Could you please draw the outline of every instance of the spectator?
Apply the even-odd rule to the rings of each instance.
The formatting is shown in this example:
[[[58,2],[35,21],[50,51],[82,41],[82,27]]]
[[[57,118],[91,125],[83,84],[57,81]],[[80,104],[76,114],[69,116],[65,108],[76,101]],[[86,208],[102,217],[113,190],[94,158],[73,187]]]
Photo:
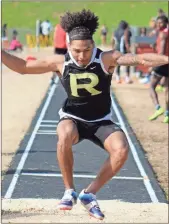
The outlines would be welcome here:
[[[148,72],[146,73],[140,70],[136,72],[140,75],[139,76],[141,79],[138,81],[143,84],[148,84],[150,81],[150,74],[151,76],[150,72]],[[147,36],[147,31],[146,27],[141,27],[139,30],[139,35],[140,37],[144,37]],[[148,44],[144,43],[140,43],[135,45],[137,47],[143,47],[143,48],[148,46]],[[145,77],[143,78],[140,77]]]
[[[158,11],[158,16],[156,17],[165,16],[166,16],[165,11],[164,13],[163,9],[159,8]]]
[[[52,26],[49,20],[46,20],[42,22],[40,26],[42,30],[41,30],[43,37],[44,41],[46,41],[47,47],[49,45],[50,33],[52,30]]]
[[[54,53],[57,54],[66,54],[67,50],[66,38],[66,34],[64,30],[63,29],[60,24],[57,24],[54,31]]]
[[[7,33],[7,24],[4,24],[2,27],[1,33],[2,41],[7,40],[8,40]]]
[[[149,36],[153,36],[156,35],[157,36],[158,35],[157,30],[158,32],[157,25],[157,21],[158,17],[162,16],[166,16],[167,17],[164,11],[162,10],[164,9],[159,8],[157,12],[157,16],[156,17],[152,17],[150,21],[149,25],[152,31],[150,32]]]
[[[19,40],[17,40],[18,33],[15,29],[13,32],[12,40],[10,44],[9,50],[13,51],[17,51],[18,49],[22,51],[23,49],[23,47]]]
[[[102,25],[100,33],[101,39],[101,43],[102,45],[106,45],[107,41],[107,36],[108,30],[105,24],[103,24],[103,27]]]
[[[147,31],[146,27],[141,27],[139,33],[140,36],[143,37],[147,35]]]
[[[153,68],[151,74],[150,91],[150,95],[154,104],[155,108],[155,113],[148,119],[151,121],[156,119],[161,115],[163,114],[165,115],[163,122],[168,124],[169,120],[169,112],[168,93],[168,84],[169,86],[168,80],[169,76],[168,69],[168,64],[164,65],[166,66],[160,66]],[[164,15],[157,18],[157,29],[159,30],[158,35],[156,42],[156,45],[157,53],[160,54],[164,55],[169,56],[169,44],[168,39],[169,35],[168,22],[168,18]],[[162,78],[165,80],[165,91],[166,109],[165,113],[164,113],[164,109],[160,105],[157,93],[155,90],[158,84]]]
[[[8,35],[7,30],[7,24],[4,24],[1,29],[1,34],[2,48],[4,49],[8,49],[9,47]]]
[[[156,18],[153,17],[153,19],[152,17],[149,23],[150,31],[148,34],[149,38],[150,37],[157,35],[157,31],[156,22]]]
[[[39,20],[39,35],[43,35],[42,31],[42,27],[41,26],[42,22],[43,21]]]
[[[40,36],[42,36],[42,29],[41,24],[42,24],[41,20],[37,19],[39,20],[36,20],[36,44],[39,49],[40,43]]]
[[[126,53],[130,53],[130,46],[131,38],[132,34],[129,28],[129,26],[127,22],[125,21],[121,21],[118,28],[115,32],[114,35],[115,45],[115,49],[125,54]],[[126,73],[125,82],[129,84],[133,82],[132,81],[130,78],[130,68],[128,65],[126,68]],[[120,74],[120,66],[117,67],[117,72],[116,79],[117,83],[121,83]]]
[[[66,33],[63,29],[60,24],[57,24],[54,31],[54,38],[53,36],[54,52],[55,54],[64,55],[67,53],[67,48],[66,37]],[[55,79],[57,75],[56,76],[56,72],[54,72],[52,77],[51,80],[51,84],[52,86],[55,82]]]

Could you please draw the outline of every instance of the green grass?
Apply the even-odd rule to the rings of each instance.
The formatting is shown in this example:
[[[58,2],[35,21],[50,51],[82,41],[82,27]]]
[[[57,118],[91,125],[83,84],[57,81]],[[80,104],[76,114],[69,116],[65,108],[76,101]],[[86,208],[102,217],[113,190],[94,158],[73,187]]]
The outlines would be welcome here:
[[[107,25],[111,33],[113,27],[116,27],[120,20],[127,20],[130,25],[137,26],[148,26],[150,18],[157,16],[157,9],[160,8],[164,9],[165,12],[168,12],[168,2],[84,2],[86,1],[80,2],[49,2],[15,2],[6,2],[2,1],[2,23],[7,23],[9,28],[29,28],[35,30],[35,22],[38,18],[42,20],[49,19],[54,27],[58,22],[60,14],[68,10],[73,11],[77,11],[83,8],[89,9],[96,13],[99,17],[100,25],[104,23]],[[98,30],[94,38],[99,41]]]

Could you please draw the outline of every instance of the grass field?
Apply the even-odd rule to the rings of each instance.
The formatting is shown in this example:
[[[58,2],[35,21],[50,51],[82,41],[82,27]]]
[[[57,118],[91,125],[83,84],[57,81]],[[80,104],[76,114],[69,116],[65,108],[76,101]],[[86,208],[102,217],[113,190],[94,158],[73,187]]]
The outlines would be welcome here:
[[[2,1],[2,23],[7,23],[9,28],[26,28],[35,29],[35,21],[38,19],[44,20],[45,19],[49,19],[54,27],[58,22],[60,14],[68,10],[72,11],[76,11],[85,8],[90,9],[96,13],[99,17],[100,25],[105,23],[109,29],[111,33],[113,27],[116,27],[120,20],[124,20],[128,21],[130,25],[137,26],[148,26],[150,18],[157,16],[157,9],[160,8],[164,9],[165,12],[168,12],[168,3],[166,2],[113,2],[84,2],[86,1],[76,2],[63,1],[57,2],[41,2],[39,1],[35,2],[6,2]],[[99,38],[98,31],[97,32],[94,39],[98,41]]]

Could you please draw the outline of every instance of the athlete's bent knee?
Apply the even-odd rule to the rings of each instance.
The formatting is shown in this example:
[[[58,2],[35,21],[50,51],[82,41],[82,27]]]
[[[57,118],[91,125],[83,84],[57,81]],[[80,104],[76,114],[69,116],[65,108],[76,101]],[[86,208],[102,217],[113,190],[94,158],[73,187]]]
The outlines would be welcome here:
[[[69,133],[65,133],[58,136],[57,150],[61,150],[59,151],[64,152],[71,149],[72,145],[72,138],[70,134]]]
[[[116,145],[113,144],[111,152],[113,153],[110,153],[114,156],[117,156],[121,158],[127,157],[129,150],[129,146],[127,142],[128,141],[118,141],[120,142],[116,143]]]

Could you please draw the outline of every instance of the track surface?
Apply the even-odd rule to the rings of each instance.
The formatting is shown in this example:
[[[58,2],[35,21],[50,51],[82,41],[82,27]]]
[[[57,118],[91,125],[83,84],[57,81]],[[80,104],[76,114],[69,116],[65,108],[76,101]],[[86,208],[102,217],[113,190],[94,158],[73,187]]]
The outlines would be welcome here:
[[[56,160],[56,142],[57,144],[56,129],[57,123],[59,119],[58,112],[66,95],[60,83],[58,81],[57,84],[52,86],[46,95],[39,109],[38,110],[29,130],[25,136],[12,162],[11,166],[6,174],[2,183],[2,198],[35,198],[50,199],[55,198],[59,199],[63,196],[64,188],[58,164]],[[129,141],[130,149],[128,160],[118,174],[111,180],[98,192],[97,197],[100,200],[118,200],[128,202],[140,203],[161,202],[166,202],[165,197],[155,177],[149,164],[146,159],[142,149],[125,117],[123,112],[117,102],[113,93],[112,94],[112,100],[113,120],[117,123],[119,123],[125,132]],[[77,192],[79,192],[88,185],[95,176],[107,156],[106,152],[86,139],[73,147],[75,164],[74,162],[74,179]]]

